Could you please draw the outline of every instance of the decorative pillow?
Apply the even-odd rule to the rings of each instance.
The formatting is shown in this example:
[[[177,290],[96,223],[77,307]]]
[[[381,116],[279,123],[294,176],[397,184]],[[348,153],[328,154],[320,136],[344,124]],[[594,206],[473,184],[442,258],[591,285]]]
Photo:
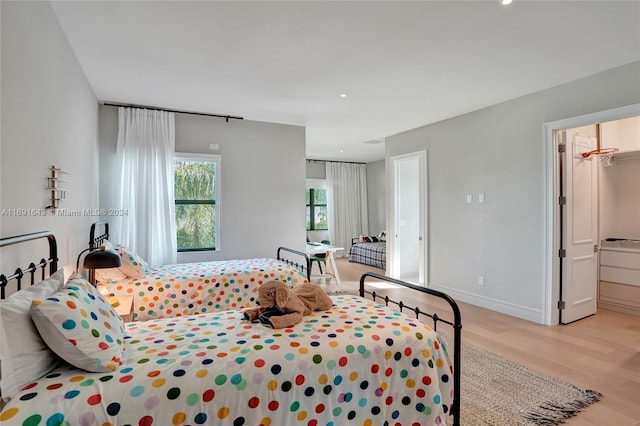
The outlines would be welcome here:
[[[379,238],[376,236],[372,236],[370,237],[369,237],[372,243],[373,242],[379,242]]]
[[[122,272],[120,268],[107,268],[103,269],[94,269],[96,279],[98,282],[107,283],[111,283],[126,279],[127,275],[123,272]]]
[[[59,290],[64,282],[64,269],[59,269],[46,280],[15,293],[0,302],[0,393],[6,401],[13,393],[47,373],[55,367],[60,360],[47,346],[39,334],[30,316],[30,308],[33,300],[47,298]]]
[[[147,264],[139,255],[129,248],[119,245],[118,250],[119,254],[121,257],[122,264],[119,269],[129,277],[135,279],[141,278],[145,276],[149,269]]]
[[[74,273],[63,288],[46,299],[36,299],[31,304],[31,316],[43,339],[56,354],[74,366],[92,372],[106,372],[115,370],[120,366],[123,352],[124,326],[122,320],[98,290],[81,276]]]

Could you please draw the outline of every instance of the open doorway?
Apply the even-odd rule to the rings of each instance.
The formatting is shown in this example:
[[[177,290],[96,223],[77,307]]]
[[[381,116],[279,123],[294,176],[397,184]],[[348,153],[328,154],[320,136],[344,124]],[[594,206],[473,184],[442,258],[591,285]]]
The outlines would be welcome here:
[[[427,246],[426,248],[427,235],[427,151],[421,151],[413,153],[390,158],[391,169],[390,173],[391,185],[391,229],[387,236],[387,241],[390,245],[388,252],[390,259],[388,263],[389,273],[392,277],[422,285],[426,283]]]
[[[599,123],[610,122],[640,115],[640,104],[629,106],[545,124],[545,154],[547,178],[546,212],[545,275],[547,281],[545,288],[545,323],[552,325],[569,322],[594,313],[599,281],[598,274],[600,239],[604,237],[599,216],[602,203],[597,172],[602,170],[599,158],[593,156],[589,162],[582,155],[593,141],[585,141],[584,137],[589,137],[589,128],[597,129]],[[622,151],[640,151],[640,139],[630,142],[639,146],[625,146]],[[590,184],[589,196],[585,196],[586,180],[591,181],[595,172],[596,185]],[[574,190],[579,187],[579,192],[574,199],[568,199],[566,191]],[[577,165],[580,170],[578,178],[566,166]],[[571,245],[582,246],[581,251],[566,252]],[[570,313],[566,310],[570,303],[576,312]],[[563,153],[559,147],[564,142],[567,152]],[[604,143],[596,138],[596,149],[598,143]],[[592,226],[595,221],[595,232]]]

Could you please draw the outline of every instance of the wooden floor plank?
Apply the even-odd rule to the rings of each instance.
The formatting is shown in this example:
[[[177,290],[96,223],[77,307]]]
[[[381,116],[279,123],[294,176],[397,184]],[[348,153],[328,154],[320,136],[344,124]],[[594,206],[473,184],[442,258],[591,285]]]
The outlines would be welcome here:
[[[549,327],[464,303],[459,303],[463,322],[463,340],[498,354],[526,366],[582,387],[599,391],[604,395],[601,401],[594,404],[576,417],[570,419],[565,423],[570,426],[597,425],[640,426],[640,318],[611,311],[598,310],[597,314],[571,324]],[[342,291],[356,293],[361,274],[368,271],[384,274],[381,270],[358,264],[348,262],[346,258],[339,258],[337,263],[342,282],[339,289],[334,281],[327,285],[318,281],[328,291]],[[442,304],[432,302],[420,296],[420,302],[442,310]],[[394,289],[379,291],[393,293]]]

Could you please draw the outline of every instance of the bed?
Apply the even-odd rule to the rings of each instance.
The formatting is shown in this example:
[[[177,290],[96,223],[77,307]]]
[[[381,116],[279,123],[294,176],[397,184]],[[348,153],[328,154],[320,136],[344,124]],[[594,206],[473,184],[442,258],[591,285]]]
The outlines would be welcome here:
[[[232,425],[455,425],[459,425],[461,320],[457,305],[448,295],[369,273],[360,278],[360,295],[331,296],[335,304],[331,310],[314,313],[292,328],[276,330],[242,320],[242,309],[140,322],[123,323],[107,309],[96,321],[114,321],[111,331],[122,329],[121,358],[117,367],[100,372],[92,372],[71,364],[66,353],[55,353],[65,358],[50,370],[26,380],[17,391],[8,394],[2,387],[2,398],[8,401],[0,413],[2,426],[49,424],[104,425],[201,424]],[[384,298],[383,304],[368,286],[370,280],[390,281],[446,300],[451,309],[451,320]],[[58,342],[40,331],[40,317],[33,313],[47,303],[67,311],[71,309],[61,302],[69,291],[80,294],[74,299],[76,311],[88,294],[94,294],[93,305],[108,303],[91,285],[72,275],[68,282],[43,301],[32,301],[31,319],[49,349],[57,348]],[[0,240],[0,248],[37,238],[49,238],[55,249],[55,240],[49,232]],[[453,352],[434,330],[442,323],[453,327]],[[41,265],[32,266],[0,279],[3,289],[12,278],[20,279],[30,272],[32,278]],[[78,329],[73,335],[74,348],[82,347],[84,334],[93,334],[91,323],[87,330]],[[2,358],[0,385],[5,378],[6,358]],[[432,320],[432,327],[419,320],[420,314]],[[6,303],[28,290],[24,289],[0,303]],[[59,330],[72,318],[70,313],[66,321],[59,321]],[[42,287],[52,277],[29,288]],[[86,306],[92,319],[94,308]],[[52,273],[55,269],[55,261],[49,266]],[[57,259],[54,249],[49,259]],[[60,314],[52,314],[53,324]],[[26,330],[21,340],[28,340]]]
[[[129,249],[120,247],[123,265],[117,272],[121,275],[105,274],[96,269],[96,276],[107,293],[116,296],[133,295],[134,320],[146,320],[219,311],[252,306],[255,302],[258,287],[264,282],[274,280],[283,281],[292,287],[309,280],[310,262],[308,257],[305,253],[285,247],[278,247],[275,258],[256,258],[149,266]],[[89,247],[92,251],[109,241],[109,227],[107,222],[93,223],[90,230]]]
[[[361,241],[360,237],[352,238],[352,244],[349,251],[349,262],[362,264],[385,270],[386,270],[386,242],[378,239],[377,237],[367,237],[368,241]]]

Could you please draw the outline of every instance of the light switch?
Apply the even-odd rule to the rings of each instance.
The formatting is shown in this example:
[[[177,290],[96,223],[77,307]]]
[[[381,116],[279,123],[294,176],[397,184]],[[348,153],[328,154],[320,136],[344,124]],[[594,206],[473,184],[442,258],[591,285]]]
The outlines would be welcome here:
[[[209,149],[214,150],[218,150],[219,148],[219,144],[209,144]]]
[[[472,203],[473,199],[473,198],[472,194],[467,194],[466,197],[466,201],[468,204]]]
[[[484,203],[485,201],[485,195],[484,193],[480,193],[479,195],[478,193],[478,203]]]

